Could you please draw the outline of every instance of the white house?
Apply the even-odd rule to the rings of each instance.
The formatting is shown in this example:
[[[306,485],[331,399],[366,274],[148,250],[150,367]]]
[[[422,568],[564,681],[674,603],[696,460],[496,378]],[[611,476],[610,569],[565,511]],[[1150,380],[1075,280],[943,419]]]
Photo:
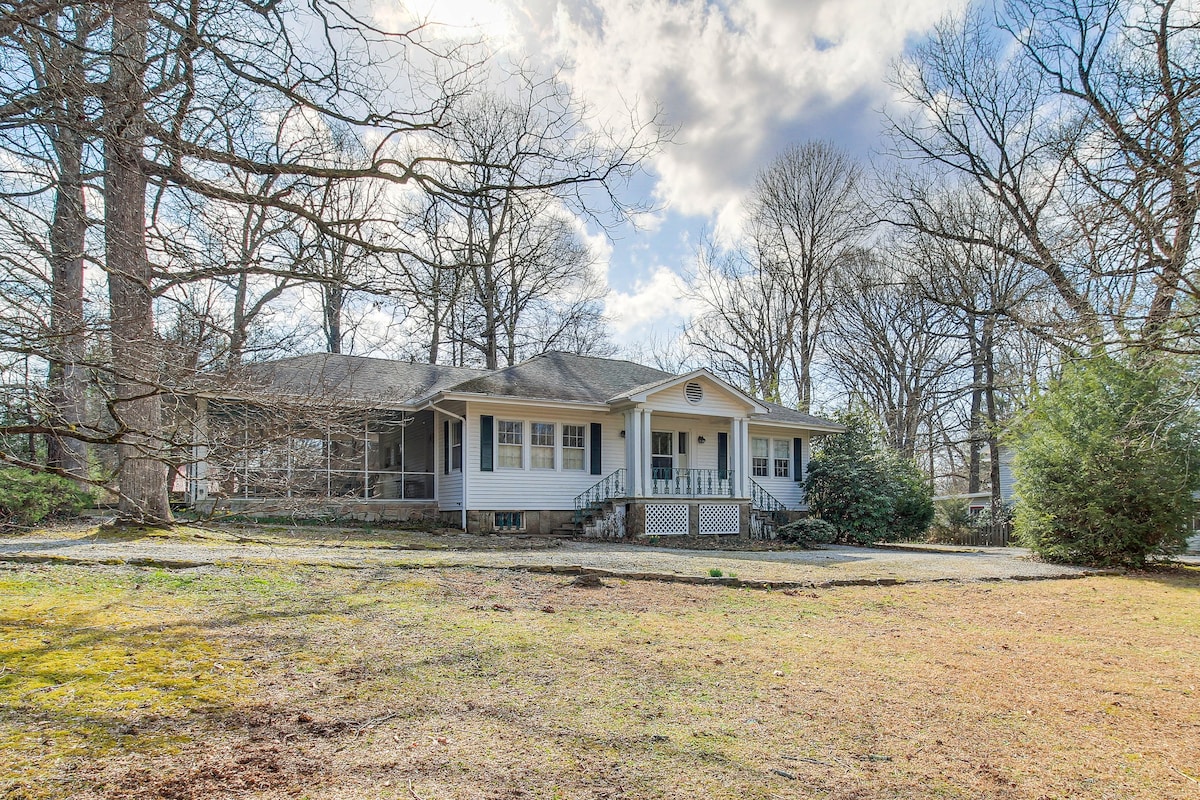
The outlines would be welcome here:
[[[253,367],[249,380],[214,388],[201,399],[201,440],[189,472],[189,496],[194,505],[261,512],[325,505],[368,518],[399,519],[432,514],[472,532],[511,531],[542,533],[579,530],[610,535],[747,534],[759,514],[806,510],[803,480],[813,438],[842,430],[836,423],[752,398],[704,369],[676,375],[627,361],[551,352],[504,369],[489,371],[326,354],[295,357]]]

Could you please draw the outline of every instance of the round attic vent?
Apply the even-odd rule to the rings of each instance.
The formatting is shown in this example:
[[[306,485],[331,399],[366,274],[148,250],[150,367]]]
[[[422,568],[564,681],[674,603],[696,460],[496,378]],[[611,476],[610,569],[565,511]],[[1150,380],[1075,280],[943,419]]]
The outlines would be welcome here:
[[[685,396],[688,401],[693,404],[699,404],[703,398],[703,388],[699,383],[693,382],[688,382],[685,387]]]

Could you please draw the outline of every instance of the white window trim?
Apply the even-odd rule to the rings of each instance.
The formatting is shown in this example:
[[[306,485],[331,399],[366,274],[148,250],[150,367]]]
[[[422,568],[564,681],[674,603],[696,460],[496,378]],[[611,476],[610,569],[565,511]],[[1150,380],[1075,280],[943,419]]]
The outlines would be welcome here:
[[[528,461],[530,471],[549,472],[560,471],[561,460],[559,435],[560,423],[548,421],[544,419],[534,419],[529,421],[529,440],[528,447],[529,457]],[[533,428],[535,424],[549,425],[551,429],[550,437],[551,441],[550,449],[553,462],[553,467],[538,467],[534,465],[532,456],[534,447],[545,448],[545,445],[534,445],[533,440],[534,435]]]
[[[498,415],[494,415],[495,423],[493,433],[493,449],[495,461],[495,471],[513,472],[522,471],[546,474],[553,473],[588,474],[590,469],[591,447],[589,421],[578,422],[547,419],[545,416],[531,417],[520,417],[510,416],[502,418]],[[554,448],[555,466],[552,468],[532,467],[532,425],[535,422],[554,425]],[[499,440],[501,422],[521,423],[522,427],[522,468],[501,466],[499,457],[501,444]],[[581,426],[584,430],[584,459],[582,469],[563,469],[562,427],[567,424]]]
[[[589,451],[590,445],[589,424],[585,422],[561,422],[556,424],[556,440],[557,455],[556,466],[560,471],[574,474],[581,473],[585,474],[589,472]],[[582,430],[581,439],[583,448],[568,448],[564,446],[563,439],[565,435],[564,430],[566,426],[578,427]],[[583,455],[580,467],[576,468],[567,468],[565,464],[565,454],[567,450],[581,450]]]
[[[466,446],[464,441],[466,430],[466,426],[465,422],[449,419],[450,443],[449,451],[450,463],[449,474],[458,474],[462,473],[466,455]],[[456,446],[459,451],[459,466],[454,466],[454,456]]]
[[[794,470],[793,441],[786,439],[773,439],[771,441],[771,448],[770,469],[771,477],[780,480],[791,480],[795,474]],[[783,476],[776,475],[776,466],[779,461],[787,461],[787,474]],[[786,454],[786,459],[779,459],[776,454],[775,443],[783,443]]]
[[[507,418],[502,419],[497,415],[495,426],[494,437],[495,468],[499,471],[528,471],[530,462],[528,449],[529,445],[529,433],[528,420]],[[502,447],[513,447],[514,445],[500,442],[501,428],[503,423],[518,423],[521,427],[521,466],[517,467],[504,465],[500,457]]]
[[[797,466],[795,462],[792,439],[758,435],[749,437],[751,454],[750,460],[751,464],[751,478],[757,480],[793,480],[796,474]],[[767,454],[766,475],[754,475],[753,441],[756,439],[767,441]],[[786,444],[787,454],[788,472],[787,476],[776,476],[775,471],[776,460],[775,451],[776,442],[782,442]]]

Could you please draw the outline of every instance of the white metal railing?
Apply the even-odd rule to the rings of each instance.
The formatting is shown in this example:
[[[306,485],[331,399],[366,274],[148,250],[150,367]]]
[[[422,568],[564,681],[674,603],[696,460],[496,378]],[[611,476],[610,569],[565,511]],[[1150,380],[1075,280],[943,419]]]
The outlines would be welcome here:
[[[651,495],[656,496],[689,497],[735,497],[734,471],[730,470],[712,469],[693,469],[651,468]]]

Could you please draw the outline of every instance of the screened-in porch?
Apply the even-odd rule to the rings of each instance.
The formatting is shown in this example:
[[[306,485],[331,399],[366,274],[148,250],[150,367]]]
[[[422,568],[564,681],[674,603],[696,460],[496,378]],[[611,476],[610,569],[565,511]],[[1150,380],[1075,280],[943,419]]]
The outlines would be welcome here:
[[[433,411],[340,414],[323,419],[314,415],[305,420],[280,421],[262,409],[224,408],[210,411],[211,442],[206,455],[208,496],[235,499],[330,499],[368,501],[430,501],[436,499],[435,430]]]

